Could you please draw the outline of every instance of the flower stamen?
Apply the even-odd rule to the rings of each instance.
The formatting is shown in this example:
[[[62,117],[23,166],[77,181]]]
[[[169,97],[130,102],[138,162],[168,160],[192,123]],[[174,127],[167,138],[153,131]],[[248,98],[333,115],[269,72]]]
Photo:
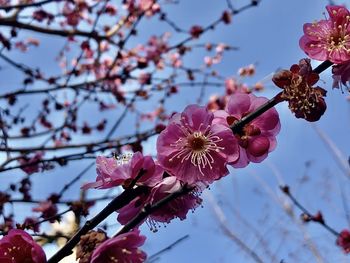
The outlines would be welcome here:
[[[212,132],[208,132],[208,126],[204,132],[200,131],[196,131],[192,133],[187,130],[184,133],[185,137],[180,138],[174,143],[170,144],[170,146],[179,149],[173,157],[169,159],[170,163],[175,158],[181,159],[181,163],[190,159],[192,164],[197,167],[202,175],[204,175],[202,169],[206,168],[208,165],[211,170],[213,168],[212,165],[214,163],[214,159],[211,152],[219,152],[225,149],[216,144],[222,141],[221,138],[212,134]],[[200,130],[202,123],[199,128]]]

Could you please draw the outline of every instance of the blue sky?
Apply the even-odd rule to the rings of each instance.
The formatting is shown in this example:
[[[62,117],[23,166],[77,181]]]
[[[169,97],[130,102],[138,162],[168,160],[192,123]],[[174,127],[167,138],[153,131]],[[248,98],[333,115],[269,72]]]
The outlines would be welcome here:
[[[340,190],[344,191],[347,203],[349,195],[349,174],[345,175],[339,167],[311,124],[295,118],[288,109],[287,105],[277,105],[282,127],[278,139],[277,149],[262,164],[252,164],[244,169],[232,170],[230,175],[210,187],[210,192],[216,199],[227,217],[231,230],[265,260],[262,244],[254,236],[249,228],[244,227],[233,212],[235,210],[259,231],[268,242],[277,260],[285,259],[286,263],[293,262],[318,262],[305,244],[304,235],[309,235],[316,243],[324,262],[347,262],[340,249],[335,246],[335,238],[317,225],[299,226],[284,213],[282,206],[288,207],[288,201],[280,194],[278,187],[281,181],[288,184],[301,202],[312,211],[322,210],[328,223],[338,230],[349,227],[349,223],[345,219]],[[305,56],[298,44],[304,23],[323,18],[327,1],[315,0],[306,1],[296,0],[285,1],[275,0],[262,0],[259,6],[234,16],[232,24],[228,26],[220,25],[215,31],[206,33],[199,43],[207,41],[222,42],[239,47],[239,51],[227,53],[221,64],[215,67],[224,76],[234,76],[240,67],[253,63],[257,64],[257,74],[246,81],[251,85],[280,68],[288,68]],[[222,233],[221,229],[208,201],[204,199],[203,206],[199,208],[184,221],[177,220],[153,233],[145,226],[141,230],[148,238],[143,248],[150,255],[185,235],[191,236],[168,252],[164,253],[158,262],[232,262],[236,263],[255,262],[239,249],[236,244]],[[317,125],[347,157],[350,144],[347,137],[350,131],[349,107],[346,93],[331,89],[332,83],[330,71],[322,73],[319,85],[328,90],[327,101],[328,109]],[[179,5],[167,5],[165,9],[172,20],[176,21],[180,27],[187,28],[194,24],[206,25],[217,18],[226,7],[226,1],[193,0],[181,1]],[[49,191],[60,189],[57,185],[62,185],[85,167],[91,161],[81,161],[69,167],[33,176],[36,198],[45,197]],[[169,100],[168,108],[175,111],[180,111],[188,104],[196,102],[195,92],[184,86],[177,96]],[[159,27],[150,21],[146,21],[139,30],[139,38],[146,38],[152,34],[158,34],[169,27]],[[5,185],[14,177],[22,178],[23,172],[17,171],[0,176],[0,184]],[[146,153],[155,154],[155,138],[151,138],[144,146]],[[279,91],[269,80],[266,91],[262,95],[271,97]],[[224,93],[223,88],[212,87],[206,90],[206,96]],[[200,65],[203,58],[200,53],[191,57],[190,64]],[[28,56],[21,58],[30,63],[39,63],[35,58],[41,54],[32,53],[32,57]],[[130,118],[121,125],[120,133],[126,132],[132,120]],[[15,75],[9,79],[0,78],[0,87],[10,84]],[[83,181],[94,180],[95,175],[93,168]],[[79,195],[76,188],[68,191],[67,198]],[[250,1],[233,1],[236,7],[242,6]],[[180,35],[170,39],[175,43],[186,36]],[[303,175],[309,182],[300,185],[300,179]],[[27,211],[25,206],[22,211],[15,211],[25,217]],[[112,215],[107,222],[114,224],[116,215]],[[91,196],[100,195],[98,191],[90,190]],[[51,39],[43,43],[52,48]],[[40,63],[45,64],[50,62],[41,57]],[[297,220],[300,211],[293,209]],[[306,162],[310,162],[310,168],[306,168]],[[92,109],[86,109],[87,114]]]

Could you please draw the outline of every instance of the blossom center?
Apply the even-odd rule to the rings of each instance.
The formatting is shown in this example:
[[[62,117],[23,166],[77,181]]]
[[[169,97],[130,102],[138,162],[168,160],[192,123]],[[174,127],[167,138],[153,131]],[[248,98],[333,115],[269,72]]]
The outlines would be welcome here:
[[[316,47],[325,49],[329,52],[339,51],[343,50],[348,53],[350,53],[350,48],[348,48],[350,39],[350,34],[348,34],[348,26],[350,22],[350,16],[346,16],[342,24],[337,24],[339,23],[334,22],[332,27],[327,30],[322,29],[320,23],[315,22],[307,28],[307,33],[311,36],[317,37],[320,42],[316,43],[311,43],[310,45],[311,49]]]
[[[312,111],[311,110],[310,108],[315,107],[314,103],[310,99],[312,91],[311,88],[305,83],[303,82],[298,85],[290,85],[292,86],[286,88],[283,93],[283,97],[284,97],[290,102],[289,107],[292,111],[292,112],[303,111],[308,114]]]
[[[345,35],[340,32],[339,31],[339,35],[330,36],[327,40],[329,45],[327,49],[330,51],[344,49],[347,51],[349,50],[346,47],[346,39],[350,36],[346,35]]]
[[[198,152],[205,150],[206,140],[205,136],[204,136],[199,132],[195,132],[192,137],[191,137],[188,139],[189,143],[190,146],[193,151],[197,151]]]
[[[176,153],[169,160],[171,163],[175,159],[181,159],[181,164],[185,161],[190,160],[192,165],[198,167],[200,174],[204,175],[203,171],[206,167],[213,168],[212,164],[214,163],[213,153],[222,151],[225,148],[216,145],[223,140],[219,137],[206,130],[202,132],[203,131],[188,131],[187,129],[183,131],[185,136],[180,138],[174,143],[169,145],[177,149]]]

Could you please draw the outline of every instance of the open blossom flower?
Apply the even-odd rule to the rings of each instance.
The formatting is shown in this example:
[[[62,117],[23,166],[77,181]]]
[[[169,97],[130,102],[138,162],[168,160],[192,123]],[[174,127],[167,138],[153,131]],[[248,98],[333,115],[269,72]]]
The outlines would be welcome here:
[[[182,181],[191,184],[202,182],[208,184],[228,174],[228,171],[226,166],[227,162],[232,162],[238,159],[238,150],[237,143],[231,131],[228,127],[221,124],[213,124],[214,114],[203,107],[195,105],[190,105],[181,113],[174,114],[171,118],[167,128],[160,133],[157,142],[157,154],[160,164],[164,167],[166,171],[175,176]]]
[[[239,145],[239,159],[229,163],[234,167],[239,168],[247,166],[251,162],[257,163],[262,161],[269,155],[267,154],[276,148],[276,136],[280,129],[279,115],[276,110],[272,108],[246,125],[238,132],[235,135]],[[225,111],[217,111],[215,114],[216,118],[215,122],[222,123],[228,126],[232,126],[237,121],[248,114],[256,110],[260,106],[268,100],[263,97],[257,97],[253,94],[237,93],[230,97]]]
[[[330,18],[326,20],[321,20],[317,22],[304,24],[304,34],[299,42],[300,46],[309,57],[322,61],[329,60],[334,63],[338,64],[350,60],[350,12],[343,6],[329,6],[326,7]]]
[[[332,69],[333,76],[333,88],[339,88],[343,85],[348,88],[350,88],[350,60],[341,64],[335,65],[334,65]]]
[[[202,199],[197,196],[193,191],[191,193],[184,195],[173,200],[151,214],[150,218],[158,222],[164,222],[168,223],[177,216],[181,220],[187,219],[185,218],[189,210],[192,210],[202,203]],[[181,189],[182,185],[180,181],[174,176],[170,176],[163,179],[163,181],[156,185],[152,190],[150,197],[150,203],[153,204],[164,198],[168,195]]]
[[[295,64],[288,70],[283,70],[275,74],[272,80],[277,86],[283,89],[281,96],[281,99],[288,101],[290,110],[294,113],[297,118],[303,118],[311,122],[317,121],[324,113],[327,107],[324,98],[326,95],[326,91],[320,87],[312,87],[319,79],[318,74],[313,72],[310,63],[310,59],[301,59],[299,65]]]
[[[117,211],[118,213],[118,220],[121,224],[125,224],[138,214],[141,210],[146,204],[153,205],[168,195],[180,189],[184,185],[176,177],[172,176],[165,178],[150,190],[150,192],[139,196],[127,205]],[[175,199],[170,202],[151,214],[149,218],[150,225],[152,225],[152,221],[163,222],[169,223],[172,219],[177,218],[184,220],[189,210],[194,210],[200,203],[201,205],[202,200],[194,190],[194,191],[182,196]]]
[[[153,205],[168,195],[177,191],[180,190],[183,185],[175,176],[171,176],[165,178],[155,186],[151,189],[150,193],[139,197],[135,199],[130,203],[126,206],[117,211],[118,213],[118,220],[121,224],[125,224],[138,214],[144,206],[144,205],[148,204]],[[161,207],[150,215],[149,225],[152,225],[152,221],[168,223],[174,218],[178,218],[182,220],[186,219],[186,216],[189,210],[194,210],[203,200],[197,196],[196,190],[194,190],[189,193],[179,197],[173,200]]]
[[[17,229],[13,229],[9,231],[8,235],[4,236],[0,241],[0,263],[43,263],[47,262],[45,254],[43,250],[33,239],[29,234],[22,230]]]
[[[341,232],[338,237],[336,243],[339,246],[343,249],[345,253],[350,253],[350,231],[346,229],[342,231]]]
[[[136,229],[132,231],[118,236],[105,241],[96,248],[92,254],[90,263],[105,263],[110,262],[127,263],[131,262],[136,263],[140,263],[145,261],[147,257],[146,253],[138,248],[143,245],[147,237],[141,235],[139,230]]]
[[[104,189],[122,185],[126,187],[138,176],[142,173],[136,184],[139,185],[144,185],[152,187],[161,180],[163,173],[163,169],[157,164],[153,160],[151,156],[143,156],[141,152],[137,152],[132,156],[131,160],[127,160],[127,158],[122,159],[121,161],[117,161],[114,157],[109,158],[102,156],[98,156],[96,160],[97,167],[96,169],[98,175],[95,182],[86,184],[81,188],[85,189],[92,188]]]

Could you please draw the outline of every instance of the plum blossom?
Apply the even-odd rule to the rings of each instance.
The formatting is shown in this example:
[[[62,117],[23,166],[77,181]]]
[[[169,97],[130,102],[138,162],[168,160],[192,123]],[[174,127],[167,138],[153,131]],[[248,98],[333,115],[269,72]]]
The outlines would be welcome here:
[[[38,206],[33,208],[32,211],[35,212],[42,212],[41,217],[45,219],[51,219],[49,220],[51,223],[55,222],[56,218],[53,218],[57,215],[58,209],[56,204],[55,204],[51,201],[43,201],[45,202],[40,202]]]
[[[195,25],[191,27],[190,32],[189,32],[192,37],[195,38],[199,38],[199,36],[203,33],[203,29],[202,27],[198,25]]]
[[[210,111],[223,110],[225,109],[228,102],[230,98],[230,95],[237,93],[251,93],[251,88],[245,84],[238,81],[237,79],[233,78],[227,78],[225,81],[225,94],[223,95],[214,95],[210,97],[208,102],[207,107]],[[257,90],[255,85],[252,89]]]
[[[105,232],[101,231],[97,231],[91,230],[86,234],[81,236],[79,243],[77,247],[76,255],[76,259],[79,259],[79,263],[90,263],[92,254],[95,248],[105,241],[107,240],[107,236]]]
[[[341,64],[335,65],[334,65],[332,69],[333,76],[333,88],[339,88],[343,85],[348,88],[350,88],[350,60]]]
[[[159,37],[155,36],[151,36],[147,43],[146,47],[142,47],[146,54],[146,61],[153,61],[157,68],[163,68],[162,63],[163,65],[162,59],[162,55],[168,51],[168,42],[170,35],[166,33]]]
[[[165,178],[155,186],[147,193],[139,196],[126,206],[118,210],[118,220],[121,224],[125,224],[138,214],[146,204],[153,205],[168,195],[182,189],[183,183],[174,176],[170,176]],[[197,191],[201,190],[199,186],[196,189],[185,195],[183,195],[174,199],[151,214],[148,221],[153,231],[156,227],[153,221],[168,223],[175,218],[182,220],[186,219],[186,216],[189,210],[194,210],[197,206],[201,204],[202,200],[198,195]]]
[[[131,13],[145,12],[145,14],[147,17],[151,17],[152,16],[160,11],[160,5],[153,0],[125,0],[127,1],[123,1],[123,4],[127,10]]]
[[[232,21],[232,15],[230,11],[229,10],[225,10],[222,14],[221,18],[224,23],[226,24],[230,24]]]
[[[131,262],[136,263],[140,263],[145,261],[147,257],[146,253],[138,248],[143,245],[147,237],[141,235],[139,230],[136,229],[132,231],[112,238],[105,241],[101,244],[97,246],[92,255],[90,263],[103,263],[110,262],[127,263]]]
[[[341,231],[336,241],[336,244],[342,248],[345,253],[350,253],[350,231],[346,229],[345,229]]]
[[[242,77],[251,76],[255,74],[255,65],[253,64],[251,64],[245,67],[240,68],[238,71],[238,75]]]
[[[39,162],[43,159],[44,153],[42,152],[38,152],[36,153],[30,157],[31,156],[24,156],[22,157],[18,160],[21,166],[22,166],[21,169],[29,175],[40,171],[41,169],[42,171],[43,165]]]
[[[95,182],[85,184],[82,188],[85,189],[91,188],[104,189],[122,185],[126,188],[137,176],[141,177],[137,180],[137,185],[145,185],[151,187],[153,186],[161,180],[163,173],[163,169],[157,164],[153,160],[151,156],[143,156],[141,152],[136,152],[128,161],[128,157],[124,156],[121,161],[117,161],[114,157],[110,157],[98,156],[96,160],[96,169],[98,175]],[[143,174],[140,176],[140,172]]]
[[[227,162],[233,162],[237,160],[238,156],[238,145],[231,131],[228,127],[221,124],[213,124],[214,114],[204,107],[195,105],[191,105],[186,107],[182,113],[177,113],[172,116],[166,129],[161,132],[157,141],[157,154],[159,162],[167,172],[186,183],[193,184],[200,182],[208,184],[228,174],[228,170],[226,166]]]
[[[276,110],[272,108],[246,125],[235,134],[239,147],[239,159],[231,162],[230,163],[233,167],[240,168],[247,166],[251,162],[259,163],[264,160],[270,152],[274,150],[276,146],[276,136],[280,129],[280,125],[279,116]],[[263,97],[257,97],[253,94],[237,93],[230,97],[225,111],[218,111],[214,113],[216,118],[215,122],[224,124],[231,127],[234,123],[255,110],[267,101],[267,99]]]
[[[158,222],[164,222],[168,223],[177,216],[181,220],[186,219],[187,212],[194,209],[201,204],[202,200],[195,192],[191,192],[191,193],[181,196],[173,200],[151,214],[150,218]],[[170,176],[163,179],[163,181],[158,184],[152,189],[150,197],[150,203],[153,204],[162,199],[168,195],[181,189],[183,184],[174,176]]]
[[[207,104],[208,111],[209,110],[213,112],[217,110],[222,110],[224,109],[226,104],[227,104],[227,96],[223,96],[215,95],[210,96]]]
[[[339,64],[344,62],[350,60],[350,12],[343,6],[334,6],[328,5],[326,8],[330,17],[326,20],[321,20],[317,22],[304,24],[304,33],[299,42],[301,49],[311,58],[323,61],[328,60],[334,63]]]
[[[0,262],[5,263],[43,263],[47,262],[45,254],[43,250],[33,239],[29,234],[22,230],[17,229],[13,229],[9,231],[8,235],[4,236],[0,241]]]
[[[283,70],[274,74],[272,81],[278,86],[284,90],[280,96],[281,99],[288,101],[290,110],[294,113],[297,118],[303,118],[311,122],[317,121],[324,113],[327,107],[324,98],[326,95],[326,91],[320,87],[312,87],[319,79],[319,75],[313,72],[310,63],[310,59],[301,59],[299,65],[295,64],[288,70]]]
[[[225,89],[226,95],[231,95],[235,93],[250,93],[249,88],[246,84],[238,82],[235,78],[229,78],[225,80]]]

